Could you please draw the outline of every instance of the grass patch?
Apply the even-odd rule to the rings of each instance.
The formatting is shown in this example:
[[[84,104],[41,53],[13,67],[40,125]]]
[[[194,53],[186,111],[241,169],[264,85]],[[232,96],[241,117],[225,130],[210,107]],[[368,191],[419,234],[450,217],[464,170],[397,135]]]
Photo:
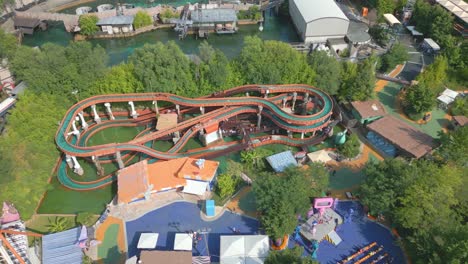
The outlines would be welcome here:
[[[110,127],[99,131],[92,136],[88,141],[88,146],[93,146],[111,143],[122,143],[127,142],[135,138],[138,134],[146,128],[141,126],[142,127]]]
[[[364,173],[361,171],[354,172],[348,168],[343,168],[338,170],[337,170],[335,175],[331,175],[329,179],[329,185],[328,187],[333,190],[337,190],[350,188],[354,186],[359,185],[364,181]]]
[[[116,194],[116,183],[96,190],[88,191],[75,191],[66,188],[59,183],[56,177],[54,177],[51,182],[51,189],[47,191],[43,200],[37,212],[41,214],[75,214],[81,212],[87,212],[100,215],[105,210],[107,203],[109,203]]]
[[[164,141],[158,140],[153,143],[153,149],[157,150],[158,151],[165,152],[172,148],[174,144],[172,142],[168,141]]]
[[[98,248],[98,258],[102,260],[103,263],[121,263],[124,256],[125,258],[125,254],[119,250],[117,242],[119,230],[119,224],[111,224],[107,229],[104,236],[104,239]]]
[[[245,212],[256,212],[256,209],[255,196],[253,191],[249,191],[248,193],[239,200],[239,204],[238,204],[240,209]]]

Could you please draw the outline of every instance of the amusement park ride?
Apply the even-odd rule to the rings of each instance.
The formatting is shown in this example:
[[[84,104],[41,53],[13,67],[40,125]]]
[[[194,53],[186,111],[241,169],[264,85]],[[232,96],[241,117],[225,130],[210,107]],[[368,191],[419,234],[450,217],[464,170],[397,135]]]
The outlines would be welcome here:
[[[270,144],[284,144],[299,147],[321,143],[332,131],[333,101],[329,95],[319,89],[306,85],[246,85],[198,98],[188,98],[166,93],[154,93],[103,95],[92,97],[79,102],[70,108],[61,122],[55,138],[58,147],[66,156],[59,169],[58,177],[60,182],[70,189],[83,190],[96,189],[107,185],[116,179],[114,175],[104,176],[93,182],[81,182],[70,178],[67,174],[66,164],[77,174],[83,174],[83,169],[77,158],[84,158],[93,162],[98,171],[102,171],[102,163],[117,161],[121,170],[125,165],[125,161],[137,155],[152,162],[185,157],[200,158],[214,158],[228,153]],[[107,127],[142,126],[146,129],[129,142],[90,146],[86,145],[87,140],[96,132]],[[172,139],[173,145],[168,151],[161,151],[153,148],[153,142]],[[205,147],[182,151],[187,142],[197,136]],[[233,136],[236,140],[224,141],[227,136]],[[113,105],[121,108],[125,111],[112,110]]]

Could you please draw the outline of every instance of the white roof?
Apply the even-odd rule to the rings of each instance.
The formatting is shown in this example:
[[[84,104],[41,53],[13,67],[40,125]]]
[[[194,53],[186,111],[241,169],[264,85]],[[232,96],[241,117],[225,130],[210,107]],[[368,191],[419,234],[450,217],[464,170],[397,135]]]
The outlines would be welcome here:
[[[438,100],[447,105],[452,103],[456,98],[459,94],[459,93],[450,89],[445,89],[443,93],[438,97],[437,98]]]
[[[425,43],[431,47],[434,51],[436,51],[440,50],[440,46],[432,39],[430,38],[426,38],[424,39],[424,43]]]
[[[156,248],[156,246],[159,234],[157,233],[142,233],[138,242],[137,248],[142,249],[152,249]]]
[[[436,0],[436,1],[450,12],[458,17],[466,23],[468,23],[468,3],[467,3],[463,0]]]
[[[343,12],[337,5],[334,0],[293,0],[299,11],[306,22],[306,23],[323,18],[339,18],[344,20],[349,21],[349,20]]]
[[[185,233],[176,233],[175,235],[174,246],[174,250],[181,250],[192,251],[193,239],[193,234]]]
[[[208,182],[192,180],[186,180],[186,185],[183,190],[184,193],[186,193],[198,195],[202,195],[206,192],[207,188]]]
[[[1,102],[0,103],[0,113],[1,113],[8,109],[13,104],[16,102],[16,99],[12,97],[8,97],[8,98]]]
[[[407,29],[412,32],[410,33],[414,36],[421,36],[424,34],[416,30],[414,26],[407,26]]]
[[[313,162],[321,162],[325,163],[332,160],[332,158],[328,155],[328,151],[324,150],[321,150],[313,152],[307,154],[308,158]]]
[[[450,89],[445,89],[442,94],[450,97],[454,99],[459,95],[459,93]]]
[[[252,235],[240,236],[234,235],[236,236],[221,236],[220,259],[221,264],[241,263],[252,264],[263,263],[269,252],[269,241],[268,236],[262,235]]]
[[[385,19],[390,25],[401,24],[399,20],[392,14],[384,14],[384,17]]]

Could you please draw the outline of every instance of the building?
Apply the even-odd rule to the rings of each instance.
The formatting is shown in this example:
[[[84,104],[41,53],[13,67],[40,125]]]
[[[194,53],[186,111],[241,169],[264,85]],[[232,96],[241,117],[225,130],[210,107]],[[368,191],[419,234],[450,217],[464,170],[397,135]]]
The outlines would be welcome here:
[[[380,148],[379,145],[386,146],[390,145],[394,146],[398,151],[394,154],[414,158],[421,158],[430,152],[435,146],[433,138],[427,134],[403,121],[399,119],[389,116],[384,117],[375,121],[367,126],[370,131],[367,137],[373,145],[381,149],[386,153],[385,149]],[[370,138],[369,134],[373,135]]]
[[[33,34],[35,29],[39,27],[43,30],[47,29],[47,24],[38,19],[21,17],[15,16],[13,19],[15,29],[20,31],[23,34],[27,34],[31,35]]]
[[[184,251],[169,251],[147,250],[142,250],[140,254],[139,263],[145,264],[156,263],[162,263],[183,264],[192,264],[192,252]]]
[[[334,0],[321,0],[317,1],[305,0],[291,0],[290,2],[289,11],[294,25],[303,41],[307,43],[324,43],[331,38],[344,38],[347,34],[350,21],[339,7]]]
[[[370,100],[368,101],[356,101],[351,103],[352,107],[353,107],[352,112],[353,116],[362,124],[367,124],[378,119],[382,117],[386,114],[386,112],[383,105],[377,100]]]
[[[454,29],[460,33],[463,37],[467,37],[468,35],[468,4],[466,1],[462,0],[436,0],[436,2],[447,10],[455,16],[454,27]]]
[[[453,116],[452,120],[452,124],[454,127],[455,128],[462,127],[468,125],[468,117],[464,116]]]
[[[100,19],[96,25],[100,27],[102,31],[108,34],[112,34],[127,33],[131,32],[134,30],[133,26],[134,16],[127,16],[121,15],[119,16],[108,17],[106,18]]]
[[[148,164],[147,159],[129,166],[118,171],[117,175],[118,191],[118,204],[124,204],[143,199],[149,199],[149,196],[153,193],[179,189],[186,193],[198,195],[202,195],[213,186],[219,163],[216,161],[189,158],[188,157],[175,159]]]
[[[234,9],[199,9],[191,12],[192,27],[194,31],[198,32],[199,36],[203,37],[209,32],[214,31],[218,34],[231,34],[237,31],[236,25],[237,21],[237,17],[236,13]]]

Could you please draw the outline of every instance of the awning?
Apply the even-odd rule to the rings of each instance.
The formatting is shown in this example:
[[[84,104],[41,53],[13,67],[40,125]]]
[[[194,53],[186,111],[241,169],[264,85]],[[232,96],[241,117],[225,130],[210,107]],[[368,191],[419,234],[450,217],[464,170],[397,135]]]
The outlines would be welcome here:
[[[425,38],[424,40],[424,44],[428,46],[433,50],[435,51],[439,51],[440,49],[440,47],[433,39],[429,38]]]
[[[192,251],[193,239],[193,234],[185,233],[178,233],[175,235],[174,246],[174,250],[183,250]]]
[[[307,154],[308,158],[313,162],[321,162],[325,163],[332,160],[333,159],[329,156],[328,151],[323,150],[319,150],[319,151],[312,152]]]
[[[267,236],[261,235],[249,235],[245,236],[221,236],[220,258],[220,262],[228,264],[233,263],[245,263],[250,264],[259,263],[263,263],[269,252],[269,240]]]
[[[384,14],[384,17],[387,22],[392,26],[396,24],[401,24],[399,20],[392,14]]]
[[[208,182],[203,181],[187,180],[186,181],[186,185],[183,190],[184,193],[187,193],[197,195],[201,195],[205,194],[206,190],[207,190]]]
[[[142,233],[140,236],[140,238],[137,247],[139,249],[155,249],[159,235],[158,233]]]

